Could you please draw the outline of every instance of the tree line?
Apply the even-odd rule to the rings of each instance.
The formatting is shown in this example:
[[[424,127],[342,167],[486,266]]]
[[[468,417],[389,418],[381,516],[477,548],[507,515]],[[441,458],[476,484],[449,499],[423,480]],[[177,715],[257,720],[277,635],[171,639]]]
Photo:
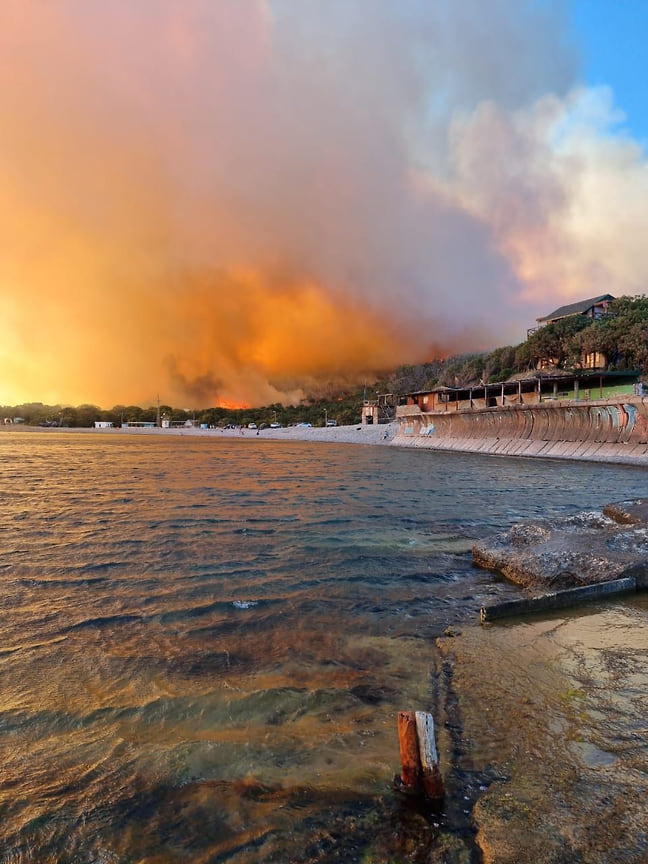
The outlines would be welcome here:
[[[118,405],[106,410],[90,403],[77,406],[48,405],[40,402],[24,403],[12,406],[0,406],[1,417],[6,421],[23,423],[31,426],[73,428],[89,428],[94,426],[95,421],[110,422],[117,428],[125,423],[145,422],[157,423],[158,419],[167,419],[174,423],[206,424],[211,427],[247,426],[252,422],[261,427],[276,423],[286,426],[309,421],[313,426],[323,426],[326,420],[336,420],[341,426],[360,422],[361,390],[336,395],[328,399],[308,399],[295,406],[285,406],[279,403],[261,407],[240,409],[231,409],[218,406],[199,410],[186,410],[167,405],[154,406]]]

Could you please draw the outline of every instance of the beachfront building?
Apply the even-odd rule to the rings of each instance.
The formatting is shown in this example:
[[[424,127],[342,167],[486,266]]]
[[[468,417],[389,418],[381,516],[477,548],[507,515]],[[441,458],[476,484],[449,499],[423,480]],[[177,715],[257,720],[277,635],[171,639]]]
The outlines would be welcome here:
[[[575,374],[548,374],[538,373],[534,376],[477,386],[455,387],[442,387],[406,394],[401,398],[397,411],[397,418],[420,412],[470,411],[511,405],[536,404],[547,401],[590,401],[628,395],[638,395],[640,386],[638,382],[639,373],[631,371],[611,372],[585,371]]]
[[[396,413],[397,398],[395,394],[391,393],[376,393],[376,398],[373,400],[364,399],[361,414],[361,421],[362,425],[375,425],[383,423],[388,423],[394,420]]]
[[[167,418],[163,418],[161,422],[161,428],[193,428],[194,424],[192,420],[188,419],[175,421]]]

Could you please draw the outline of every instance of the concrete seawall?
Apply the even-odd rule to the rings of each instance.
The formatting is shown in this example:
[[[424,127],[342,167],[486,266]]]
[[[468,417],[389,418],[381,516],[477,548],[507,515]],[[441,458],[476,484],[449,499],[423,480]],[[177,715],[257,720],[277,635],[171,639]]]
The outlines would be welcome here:
[[[530,405],[509,405],[485,409],[426,413],[409,407],[398,417],[398,429],[392,443],[398,446],[500,455],[568,459],[648,465],[648,401],[641,397],[622,397],[594,402],[569,402],[551,401]]]

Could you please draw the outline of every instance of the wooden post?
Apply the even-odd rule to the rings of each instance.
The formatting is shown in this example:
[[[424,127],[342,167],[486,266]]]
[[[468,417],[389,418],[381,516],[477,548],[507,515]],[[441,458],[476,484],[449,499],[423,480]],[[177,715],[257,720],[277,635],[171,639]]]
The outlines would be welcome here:
[[[415,712],[404,711],[398,713],[398,728],[401,763],[401,780],[404,787],[410,791],[416,791],[420,785],[421,771]]]
[[[433,717],[430,713],[405,711],[398,713],[398,727],[401,763],[401,775],[395,778],[395,787],[411,794],[422,794],[432,805],[439,805],[444,797],[442,776],[439,769]]]
[[[440,802],[443,798],[443,783],[438,764],[438,756],[435,739],[434,722],[432,715],[427,712],[415,712],[417,733],[419,746],[419,754],[421,763],[423,787],[426,798],[433,802]]]

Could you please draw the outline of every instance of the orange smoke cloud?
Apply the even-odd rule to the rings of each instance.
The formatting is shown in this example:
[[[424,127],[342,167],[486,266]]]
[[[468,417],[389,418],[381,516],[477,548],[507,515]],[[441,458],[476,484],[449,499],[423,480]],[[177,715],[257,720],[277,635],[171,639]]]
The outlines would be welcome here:
[[[477,350],[523,339],[526,327],[561,295],[584,291],[597,264],[595,243],[614,249],[614,237],[585,213],[599,190],[607,194],[624,159],[592,155],[599,128],[557,139],[547,134],[548,93],[568,91],[574,66],[562,48],[553,4],[495,4],[489,33],[482,32],[478,0],[421,4],[412,0],[332,0],[322,5],[280,0],[112,2],[7,0],[0,7],[0,315],[1,402],[153,403],[158,395],[166,403],[196,406],[293,401],[341,382],[361,381],[373,371],[451,351]],[[619,266],[604,291],[634,285],[639,271]],[[577,188],[566,166],[576,153],[581,169]]]
[[[265,143],[275,151],[266,157],[251,140],[255,123],[269,129],[256,88],[266,89],[270,47],[267,42],[268,11],[265,4],[187,4],[183,13],[173,4],[157,3],[153,19],[125,4],[115,4],[108,16],[89,14],[87,4],[62,2],[41,6],[17,5],[0,11],[0,50],[7,64],[0,82],[0,120],[7,131],[0,165],[4,184],[0,215],[5,243],[0,272],[5,286],[2,351],[4,375],[0,401],[97,401],[104,404],[152,401],[159,392],[167,399],[206,405],[217,401],[258,402],[300,399],[305,387],[340,380],[412,355],[388,314],[319,278],[306,261],[299,264],[287,238],[299,230],[301,204],[289,200],[292,186],[274,175],[284,170],[279,141]],[[287,262],[294,275],[277,277],[274,261]],[[153,22],[154,40],[139,41]],[[324,197],[331,192],[317,179]],[[209,93],[195,92],[201,82]]]

